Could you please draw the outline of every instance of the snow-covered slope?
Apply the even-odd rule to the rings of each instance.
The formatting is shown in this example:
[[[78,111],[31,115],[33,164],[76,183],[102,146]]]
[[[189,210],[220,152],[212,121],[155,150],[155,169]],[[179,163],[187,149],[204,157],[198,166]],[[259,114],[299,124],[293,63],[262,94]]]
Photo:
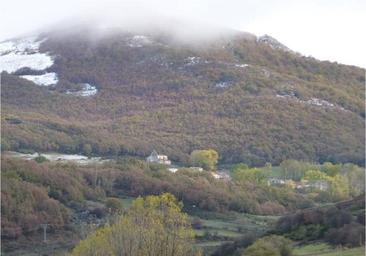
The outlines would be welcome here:
[[[50,67],[54,64],[54,58],[48,54],[39,52],[39,48],[43,40],[38,40],[37,36],[31,36],[33,37],[28,37],[4,42],[0,43],[0,72],[5,71],[13,73],[22,68],[28,68],[32,70],[41,71],[45,71],[44,74],[38,75],[26,75],[22,76],[22,77],[35,83],[39,85],[46,86],[53,85],[58,82],[57,75],[56,73],[47,73],[45,70]]]
[[[56,84],[58,82],[58,78],[56,73],[52,72],[48,73],[47,73],[40,75],[26,75],[20,76],[23,78],[31,81],[39,85],[44,86],[48,86]]]
[[[16,74],[16,71],[26,68],[28,69],[24,74],[23,69],[20,76],[21,77],[41,86],[50,86],[58,84],[58,75],[54,72],[47,72],[47,69],[54,64],[54,57],[47,53],[40,53],[40,46],[46,39],[41,40],[36,36],[32,36],[28,37],[0,42],[0,73],[3,71],[10,73]],[[98,91],[96,87],[87,83],[84,83],[82,89],[79,91],[66,91],[66,94],[80,96],[94,96]],[[137,37],[134,42],[139,42],[142,40],[145,44],[147,39]],[[37,71],[35,73],[31,71]]]

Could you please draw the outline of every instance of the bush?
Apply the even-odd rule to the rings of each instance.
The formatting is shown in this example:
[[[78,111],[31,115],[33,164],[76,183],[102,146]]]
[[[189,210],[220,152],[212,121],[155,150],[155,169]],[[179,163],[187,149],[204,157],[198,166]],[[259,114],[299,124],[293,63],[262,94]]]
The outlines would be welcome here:
[[[108,212],[113,213],[121,213],[123,210],[123,205],[121,201],[117,198],[110,198],[108,199],[107,200],[105,206],[108,211]]]
[[[351,223],[343,226],[342,228],[338,229],[330,229],[326,235],[325,237],[327,242],[338,245],[339,244],[347,246],[360,246],[365,244],[365,226],[362,225],[358,223]]]
[[[33,160],[37,162],[38,163],[49,162],[49,160],[45,157],[41,155],[38,156],[33,159]]]
[[[98,208],[94,208],[91,212],[90,210],[90,213],[95,215],[96,217],[100,219],[101,218],[105,217],[106,216],[106,212],[105,209],[97,207]]]

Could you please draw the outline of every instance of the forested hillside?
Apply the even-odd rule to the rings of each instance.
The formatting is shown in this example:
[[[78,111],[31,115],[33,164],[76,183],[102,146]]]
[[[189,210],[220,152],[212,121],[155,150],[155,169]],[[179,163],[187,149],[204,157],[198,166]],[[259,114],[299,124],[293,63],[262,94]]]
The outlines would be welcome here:
[[[213,148],[219,152],[222,163],[244,162],[250,165],[259,165],[269,162],[277,164],[286,159],[298,159],[322,162],[326,161],[364,163],[364,69],[316,60],[273,45],[246,33],[233,33],[209,40],[179,42],[164,32],[146,32],[142,35],[118,31],[95,36],[91,29],[81,29],[76,32],[69,30],[42,34],[41,52],[51,54],[55,63],[44,72],[57,73],[58,83],[53,86],[39,86],[20,77],[35,74],[40,71],[24,68],[12,74],[2,72],[2,149],[71,152],[84,152],[91,147],[92,154],[105,155],[127,154],[145,156],[154,149],[167,154],[174,160],[185,162],[192,151],[199,148]],[[96,87],[97,91],[93,96],[82,97],[72,93],[86,83]]]

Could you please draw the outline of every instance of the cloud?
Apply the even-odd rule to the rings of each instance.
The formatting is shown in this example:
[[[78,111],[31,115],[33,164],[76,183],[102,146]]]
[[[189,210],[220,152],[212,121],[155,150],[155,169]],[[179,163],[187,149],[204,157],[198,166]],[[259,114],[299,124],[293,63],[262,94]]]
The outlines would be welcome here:
[[[56,24],[74,23],[78,20],[90,24],[92,20],[97,21],[100,26],[109,26],[113,25],[128,26],[135,28],[144,26],[148,24],[167,29],[167,28],[179,35],[204,36],[217,34],[217,27],[226,27],[254,33],[258,35],[269,34],[294,50],[324,60],[329,60],[366,67],[366,58],[361,54],[366,44],[365,34],[361,32],[365,23],[366,2],[362,0],[310,0],[306,1],[272,0],[263,1],[247,0],[151,0],[106,0],[102,1],[80,0],[62,0],[57,1],[39,0],[8,0],[2,2],[1,10],[4,10],[0,16],[0,40],[36,30],[40,30],[49,25]],[[180,21],[184,21],[184,26],[180,26]]]

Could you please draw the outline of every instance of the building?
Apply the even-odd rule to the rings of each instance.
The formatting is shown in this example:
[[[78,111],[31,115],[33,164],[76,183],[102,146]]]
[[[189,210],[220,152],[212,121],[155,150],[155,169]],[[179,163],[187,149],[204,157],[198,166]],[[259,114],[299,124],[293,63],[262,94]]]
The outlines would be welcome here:
[[[327,181],[323,180],[314,181],[302,180],[303,181],[299,182],[298,183],[296,186],[297,189],[313,189],[317,190],[326,191],[329,189],[329,185]]]
[[[277,178],[269,178],[267,182],[268,186],[275,185],[285,185],[285,180]]]
[[[159,155],[155,150],[150,154],[151,155],[146,158],[147,162],[153,163],[157,163],[161,164],[170,165],[171,163],[171,162],[168,158],[168,156],[164,155]]]

